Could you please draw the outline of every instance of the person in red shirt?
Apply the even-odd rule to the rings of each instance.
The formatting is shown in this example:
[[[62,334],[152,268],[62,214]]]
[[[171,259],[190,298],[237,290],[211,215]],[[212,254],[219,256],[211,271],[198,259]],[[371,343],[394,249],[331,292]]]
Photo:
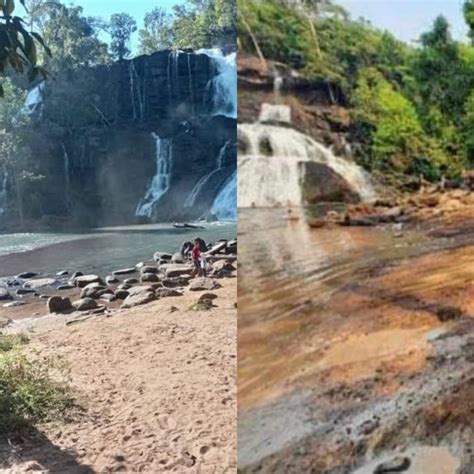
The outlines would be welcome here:
[[[202,255],[200,242],[199,239],[195,239],[194,242],[194,246],[191,252],[191,257],[195,268],[194,268],[192,273],[192,277],[195,277],[196,275],[201,276],[203,275],[203,271],[201,265],[201,255]]]

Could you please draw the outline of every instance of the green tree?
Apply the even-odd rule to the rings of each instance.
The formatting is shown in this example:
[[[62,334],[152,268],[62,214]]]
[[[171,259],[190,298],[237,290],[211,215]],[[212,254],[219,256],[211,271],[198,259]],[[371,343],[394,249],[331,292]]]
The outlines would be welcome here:
[[[14,0],[0,0],[0,10],[2,14],[0,17],[0,78],[6,76],[11,69],[21,74],[27,74],[30,81],[35,80],[38,74],[47,78],[47,71],[38,64],[37,45],[41,45],[48,54],[50,53],[41,36],[35,32],[30,32],[25,29],[22,18],[13,15],[15,7]],[[0,97],[4,96],[4,87],[0,82]],[[25,6],[24,0],[19,1]]]
[[[144,28],[139,31],[140,43],[140,52],[144,54],[151,54],[154,52],[172,47],[174,40],[173,29],[172,25],[173,17],[162,8],[156,7],[145,15],[144,24]]]
[[[111,16],[109,27],[109,31],[112,39],[111,46],[111,50],[115,58],[122,60],[131,54],[130,46],[131,36],[137,29],[136,21],[128,13],[119,13]]]
[[[463,6],[463,12],[465,21],[468,27],[469,33],[468,33],[471,40],[471,44],[474,45],[474,0],[465,0]]]
[[[62,70],[86,67],[109,63],[111,59],[107,44],[99,39],[99,31],[103,27],[98,19],[83,16],[83,7],[67,7],[58,1],[34,0],[28,18],[31,24],[37,27],[52,51],[52,58],[43,58],[49,69],[55,73]]]

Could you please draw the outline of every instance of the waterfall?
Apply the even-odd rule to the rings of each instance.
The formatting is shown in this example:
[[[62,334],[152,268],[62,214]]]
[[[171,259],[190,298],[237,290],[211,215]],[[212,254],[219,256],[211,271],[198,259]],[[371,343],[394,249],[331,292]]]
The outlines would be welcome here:
[[[4,167],[3,170],[3,176],[1,181],[0,182],[0,217],[1,217],[5,214],[6,210],[7,200],[7,191],[8,177],[8,173]]]
[[[25,113],[30,115],[37,111],[41,107],[43,100],[42,93],[45,85],[44,81],[31,89],[28,93],[25,100],[25,105],[24,109]]]
[[[302,193],[300,185],[300,172],[298,168],[298,162],[313,161],[326,165],[343,178],[356,193],[364,200],[370,200],[375,197],[375,193],[365,172],[353,162],[336,156],[332,151],[314,140],[310,137],[293,129],[260,123],[244,124],[238,126],[239,143],[238,170],[238,186],[239,190],[238,203],[239,207],[250,207],[254,206],[263,207],[278,205],[300,206],[302,202]]]
[[[212,95],[212,106],[211,115],[221,115],[233,118],[237,118],[237,82],[236,59],[236,53],[231,53],[225,56],[219,48],[212,49],[202,49],[197,51],[197,54],[205,54],[212,60],[213,64],[218,74],[212,79],[208,85],[209,90]]]
[[[152,133],[153,138],[155,141],[156,150],[155,154],[156,160],[156,172],[149,187],[145,196],[138,205],[136,212],[136,216],[144,216],[151,217],[154,206],[169,189],[172,170],[172,139],[163,139],[154,133]]]
[[[210,180],[217,172],[223,168],[225,155],[227,149],[231,144],[231,140],[227,140],[221,149],[217,157],[216,164],[216,168],[212,171],[206,175],[201,178],[194,187],[187,199],[184,206],[188,208],[194,206],[196,199],[202,190],[205,189],[207,184]]]
[[[220,219],[236,219],[237,215],[237,171],[234,171],[215,199],[211,209],[211,214],[216,215]]]

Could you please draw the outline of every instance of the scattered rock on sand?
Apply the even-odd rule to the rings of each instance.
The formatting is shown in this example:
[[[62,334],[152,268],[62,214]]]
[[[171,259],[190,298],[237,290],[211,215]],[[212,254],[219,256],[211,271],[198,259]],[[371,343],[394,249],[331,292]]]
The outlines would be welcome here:
[[[8,300],[12,300],[13,298],[8,290],[4,289],[5,288],[0,288],[0,301]]]
[[[141,282],[159,282],[159,277],[154,273],[143,273],[141,277]]]
[[[82,275],[75,278],[74,279],[75,285],[80,288],[83,288],[92,283],[98,283],[103,284],[103,282],[101,278],[97,275],[91,274],[87,275]]]
[[[53,278],[40,278],[42,279],[38,279],[30,280],[24,284],[25,289],[26,288],[37,289],[49,286],[55,285],[57,282],[57,280]]]
[[[150,285],[146,285],[144,286],[138,286],[131,288],[127,290],[130,296],[134,296],[139,294],[148,293],[154,293],[155,289]]]
[[[172,255],[171,261],[174,263],[181,263],[179,264],[185,263],[184,260],[183,255],[182,257],[181,253],[178,252]]]
[[[231,272],[236,271],[236,267],[231,263],[226,261],[227,260],[219,260],[213,263],[212,264],[212,268],[214,272],[224,271]]]
[[[154,256],[154,260],[157,261],[163,260],[170,261],[171,261],[172,257],[172,255],[167,253],[159,252],[155,252]]]
[[[406,457],[397,457],[392,459],[377,466],[375,470],[374,469],[374,474],[389,474],[394,473],[403,472],[409,469],[411,462],[410,458]]]
[[[3,305],[4,308],[10,308],[25,305],[26,303],[22,301],[14,301],[4,304]]]
[[[101,295],[100,298],[102,300],[110,303],[111,302],[115,301],[117,298],[115,294],[111,293],[105,293]]]
[[[89,284],[83,288],[80,294],[81,298],[87,298],[85,297],[94,298],[98,298],[104,294],[106,292],[110,292],[110,290],[106,289],[105,286],[104,286],[99,283],[91,283]]]
[[[120,280],[114,276],[113,275],[109,275],[105,278],[105,282],[110,285],[120,283]]]
[[[69,284],[63,284],[57,287],[57,290],[68,290],[76,288],[74,286],[74,285],[67,283]]]
[[[136,268],[126,268],[124,269],[120,269],[112,272],[114,276],[115,275],[126,275],[135,273],[137,271]]]
[[[174,297],[183,296],[183,293],[173,289],[163,288],[159,288],[155,293],[157,297],[161,298],[170,297]]]
[[[116,298],[121,300],[125,300],[129,295],[129,293],[128,291],[123,289],[118,289],[120,290],[116,290],[115,295]]]
[[[3,328],[8,326],[12,321],[10,318],[2,317],[0,317],[0,328]]]
[[[186,286],[190,283],[188,278],[181,277],[177,277],[175,278],[167,278],[163,280],[161,282],[164,287],[169,288],[175,288],[179,287]]]
[[[157,274],[159,272],[158,268],[148,265],[144,265],[140,270],[140,271],[142,274],[149,273],[153,273]]]
[[[218,298],[218,296],[214,293],[205,293],[201,294],[198,300],[198,302],[205,301],[205,300],[209,301],[213,301],[213,300]]]
[[[77,271],[73,273],[71,277],[73,279],[77,278],[77,277],[85,275],[82,272],[78,271]]]
[[[97,308],[97,303],[94,299],[87,297],[76,301],[72,303],[72,306],[78,311],[85,311],[92,310]]]
[[[144,292],[133,295],[129,295],[124,301],[121,308],[130,308],[148,303],[156,299],[154,292]]]
[[[27,272],[19,273],[21,274],[17,275],[17,278],[24,279],[28,279],[33,278],[39,275],[37,274],[39,273],[28,271]]]
[[[68,271],[64,270],[65,271],[60,271],[56,273],[56,276],[66,276],[70,273]]]
[[[221,286],[219,283],[212,279],[207,277],[200,277],[191,282],[189,289],[192,291],[195,291],[212,290],[220,288]]]
[[[57,296],[53,296],[48,299],[47,303],[48,313],[62,313],[72,309],[72,305],[69,298],[64,298]]]
[[[16,295],[21,296],[27,295],[30,294],[36,294],[36,290],[27,288],[20,288],[16,290]]]
[[[185,265],[178,265],[174,264],[176,265],[165,265],[163,266],[163,270],[164,270],[167,278],[172,278],[191,274],[193,269],[191,266]]]
[[[135,278],[131,278],[124,280],[124,283],[128,285],[131,285],[139,283],[139,280]]]
[[[131,285],[130,285],[123,283],[117,286],[117,290],[127,290],[131,288]]]

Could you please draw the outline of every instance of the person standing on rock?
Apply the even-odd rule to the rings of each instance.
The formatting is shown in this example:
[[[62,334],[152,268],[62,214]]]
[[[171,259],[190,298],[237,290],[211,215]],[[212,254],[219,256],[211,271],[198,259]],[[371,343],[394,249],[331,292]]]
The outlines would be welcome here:
[[[191,256],[193,263],[194,267],[195,267],[192,272],[192,277],[195,277],[196,275],[201,276],[203,275],[203,270],[201,264],[201,257],[202,255],[200,239],[196,238],[194,241],[194,246],[191,252]]]

